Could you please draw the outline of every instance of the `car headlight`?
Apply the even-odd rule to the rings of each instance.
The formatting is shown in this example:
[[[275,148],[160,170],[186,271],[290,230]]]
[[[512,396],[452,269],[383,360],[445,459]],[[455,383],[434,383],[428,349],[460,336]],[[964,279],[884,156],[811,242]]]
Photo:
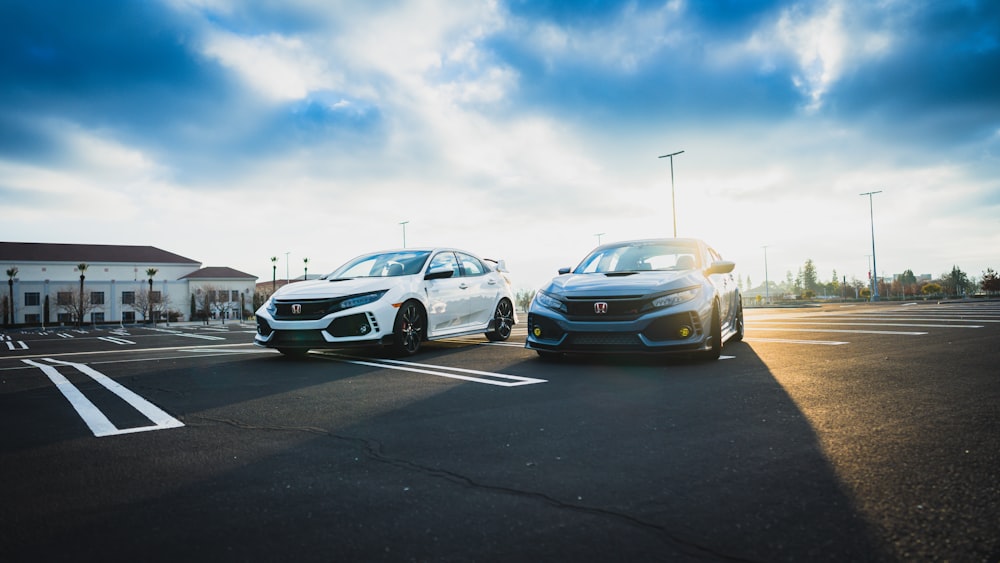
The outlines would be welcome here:
[[[333,310],[342,310],[369,304],[376,301],[382,297],[389,290],[381,290],[364,294],[356,295],[345,298],[335,305]]]
[[[276,315],[277,311],[277,306],[275,302],[273,296],[267,300],[265,305],[265,309],[268,314],[272,316],[272,317]]]
[[[700,292],[700,288],[693,287],[658,297],[652,301],[653,308],[663,308],[675,306],[691,300],[697,297]]]
[[[566,313],[568,313],[568,308],[565,303],[542,291],[538,291],[535,295],[534,302],[543,307]]]

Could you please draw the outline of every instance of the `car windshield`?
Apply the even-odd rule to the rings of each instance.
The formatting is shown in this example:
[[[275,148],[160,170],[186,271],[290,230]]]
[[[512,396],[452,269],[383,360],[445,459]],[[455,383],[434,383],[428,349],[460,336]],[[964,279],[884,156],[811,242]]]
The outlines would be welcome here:
[[[608,273],[654,271],[685,270],[697,268],[699,262],[697,248],[691,244],[676,242],[656,242],[654,243],[633,243],[599,248],[586,257],[573,272],[578,274],[589,273]]]
[[[397,251],[360,256],[345,264],[322,278],[327,280],[372,277],[392,277],[419,274],[431,252],[427,251]]]

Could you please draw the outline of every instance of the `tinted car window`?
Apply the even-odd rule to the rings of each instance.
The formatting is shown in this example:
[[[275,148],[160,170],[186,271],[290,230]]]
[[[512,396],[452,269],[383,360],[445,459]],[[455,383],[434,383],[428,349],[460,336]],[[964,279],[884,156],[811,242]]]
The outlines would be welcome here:
[[[453,276],[459,276],[459,265],[454,253],[449,251],[450,252],[442,252],[434,256],[431,261],[428,271],[435,271],[443,268],[451,270],[453,272]]]
[[[470,255],[462,253],[457,253],[461,264],[464,276],[477,276],[485,274],[489,269],[480,261],[476,258]]]

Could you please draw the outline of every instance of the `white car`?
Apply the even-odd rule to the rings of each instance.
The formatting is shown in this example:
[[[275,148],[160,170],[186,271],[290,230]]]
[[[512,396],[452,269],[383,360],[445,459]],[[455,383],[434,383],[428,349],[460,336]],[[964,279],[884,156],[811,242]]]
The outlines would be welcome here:
[[[276,291],[256,313],[257,324],[256,345],[276,349],[287,356],[303,356],[311,349],[331,349],[355,346],[389,346],[399,355],[411,355],[418,351],[423,341],[480,333],[493,342],[507,340],[517,319],[513,304],[514,299],[503,261],[494,265],[466,251],[449,248],[426,248],[384,251],[359,256],[319,279],[288,284]]]

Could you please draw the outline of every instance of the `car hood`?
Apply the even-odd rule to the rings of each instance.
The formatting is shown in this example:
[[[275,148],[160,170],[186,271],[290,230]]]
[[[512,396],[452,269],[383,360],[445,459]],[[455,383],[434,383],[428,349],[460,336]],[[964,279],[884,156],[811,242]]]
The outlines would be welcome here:
[[[399,283],[403,278],[403,276],[390,278],[360,278],[333,280],[320,279],[293,283],[283,287],[274,294],[274,298],[280,300],[315,299],[337,297],[387,289]]]
[[[546,292],[573,297],[594,296],[618,296],[655,293],[701,284],[704,279],[695,271],[674,271],[636,272],[625,275],[596,273],[580,274],[568,274],[556,277],[544,288]]]

